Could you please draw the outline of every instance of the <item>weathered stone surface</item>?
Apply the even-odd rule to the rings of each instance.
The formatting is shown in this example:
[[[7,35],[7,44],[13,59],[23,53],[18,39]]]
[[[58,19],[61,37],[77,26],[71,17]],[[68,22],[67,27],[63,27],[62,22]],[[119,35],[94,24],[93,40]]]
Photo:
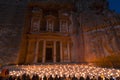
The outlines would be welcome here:
[[[120,49],[118,43],[119,45],[120,40],[119,38],[120,34],[119,36],[120,23],[119,16],[113,12],[109,11],[106,11],[103,15],[102,13],[98,14],[95,14],[91,12],[86,11],[86,12],[81,13],[80,16],[81,27],[83,27],[84,44],[85,44],[84,46],[86,61],[91,61],[98,57],[102,57],[113,54],[118,54],[120,53]]]
[[[75,8],[74,13],[76,15],[72,16],[76,19],[73,19],[75,23],[72,25],[76,26],[74,27],[73,36],[74,44],[75,54],[78,54],[78,56],[73,58],[75,59],[79,59],[83,60],[83,56],[86,61],[90,61],[97,57],[101,56],[102,57],[112,54],[120,53],[120,15],[118,15],[115,13],[109,10],[108,6],[108,2],[105,0],[72,0],[58,0],[60,1],[54,0],[30,0],[16,0],[12,2],[10,1],[12,0],[1,0],[0,3],[0,63],[6,63],[16,61],[19,50],[21,39],[21,35],[23,31],[23,27],[26,14],[25,11],[26,11],[26,7],[29,3],[30,2],[46,2],[48,1],[52,3],[53,2],[59,2],[59,1],[63,3],[65,1],[67,4],[67,1],[68,1],[74,4]]]
[[[16,4],[16,2],[12,2],[8,0],[6,2],[3,0],[4,1],[0,1],[0,63],[2,63],[15,62],[17,57],[17,54],[19,50],[19,48],[21,37],[22,29],[24,22],[23,24],[24,19],[24,15],[25,15],[24,11],[25,7],[24,6],[20,4]]]

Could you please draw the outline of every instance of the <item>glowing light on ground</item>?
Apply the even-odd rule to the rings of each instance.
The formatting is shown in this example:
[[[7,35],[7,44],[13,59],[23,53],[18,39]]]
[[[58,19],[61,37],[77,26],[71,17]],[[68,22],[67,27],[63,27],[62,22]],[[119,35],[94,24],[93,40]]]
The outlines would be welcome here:
[[[10,70],[10,75],[20,76],[25,73],[29,74],[31,77],[33,74],[37,74],[40,76],[38,77],[43,77],[45,74],[48,78],[51,74],[54,78],[55,75],[61,76],[65,75],[67,78],[70,74],[71,77],[75,75],[75,76],[79,78],[81,76],[86,77],[87,75],[91,77],[96,76],[94,77],[103,76],[108,77],[112,76],[115,77],[119,77],[120,75],[120,70],[114,69],[101,68],[87,65],[70,64],[65,65],[60,64],[62,65],[25,65],[17,66],[19,65],[11,66],[4,67],[7,68]]]

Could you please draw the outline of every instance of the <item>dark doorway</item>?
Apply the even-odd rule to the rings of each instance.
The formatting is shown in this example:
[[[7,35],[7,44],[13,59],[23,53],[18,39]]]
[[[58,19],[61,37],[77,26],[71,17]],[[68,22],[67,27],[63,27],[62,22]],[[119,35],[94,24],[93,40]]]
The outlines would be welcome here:
[[[53,51],[52,48],[46,48],[46,62],[53,62],[53,54],[52,56]]]

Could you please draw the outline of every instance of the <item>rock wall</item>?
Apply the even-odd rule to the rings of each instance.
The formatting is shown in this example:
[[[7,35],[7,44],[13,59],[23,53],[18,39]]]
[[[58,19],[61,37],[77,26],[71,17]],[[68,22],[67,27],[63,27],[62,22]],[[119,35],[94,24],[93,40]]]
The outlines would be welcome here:
[[[92,11],[88,13],[86,10],[85,12],[81,13],[80,14],[79,21],[81,25],[80,27],[82,27],[83,31],[84,50],[85,60],[88,62],[94,61],[95,59],[99,57],[103,57],[113,54],[120,54],[120,49],[118,44],[120,43],[120,30],[119,32],[120,26],[120,22],[119,17],[120,16],[116,17],[117,14],[113,13],[115,12],[107,11],[103,14],[100,13],[100,14],[93,13]]]
[[[10,0],[6,0],[6,2],[3,0],[4,1],[0,1],[0,63],[6,64],[7,63],[11,62],[15,62],[16,60],[19,49],[19,47],[21,39],[21,34],[22,32],[25,13],[25,7],[24,5],[20,3],[18,4],[16,1],[12,2]]]
[[[74,52],[78,55],[76,59],[76,57],[72,57],[74,58],[73,61],[74,63],[74,60],[78,59],[78,62],[82,61],[82,60],[91,61],[96,58],[100,56],[104,57],[105,56],[116,53],[114,54],[120,53],[120,15],[118,15],[115,13],[109,10],[107,0],[71,0],[73,3],[75,7],[74,14],[76,15],[72,16],[75,18],[74,21],[73,27],[75,27],[73,38],[74,46],[73,54]],[[16,61],[16,60],[19,50],[21,39],[21,35],[23,31],[23,27],[25,20],[26,13],[25,13],[27,5],[28,5],[29,1],[34,2],[33,0],[15,0],[11,2],[11,0],[1,0],[0,3],[0,63],[6,64],[4,63],[12,62]],[[42,0],[35,0],[35,2],[40,1],[44,1]],[[65,0],[66,3],[69,0]],[[53,1],[54,3],[54,0],[50,0]],[[75,56],[74,53],[73,56]]]

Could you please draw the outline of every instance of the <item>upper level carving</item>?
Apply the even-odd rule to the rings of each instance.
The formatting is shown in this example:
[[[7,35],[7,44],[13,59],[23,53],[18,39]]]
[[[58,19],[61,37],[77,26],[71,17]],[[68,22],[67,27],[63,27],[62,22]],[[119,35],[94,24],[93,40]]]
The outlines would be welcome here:
[[[44,33],[49,32],[54,33],[58,32],[56,33],[69,33],[70,29],[69,31],[69,27],[71,24],[70,18],[71,16],[70,12],[71,13],[70,11],[56,10],[46,10],[39,8],[41,9],[34,7],[36,8],[33,8],[31,12],[32,12],[31,20],[31,24],[30,33]]]

